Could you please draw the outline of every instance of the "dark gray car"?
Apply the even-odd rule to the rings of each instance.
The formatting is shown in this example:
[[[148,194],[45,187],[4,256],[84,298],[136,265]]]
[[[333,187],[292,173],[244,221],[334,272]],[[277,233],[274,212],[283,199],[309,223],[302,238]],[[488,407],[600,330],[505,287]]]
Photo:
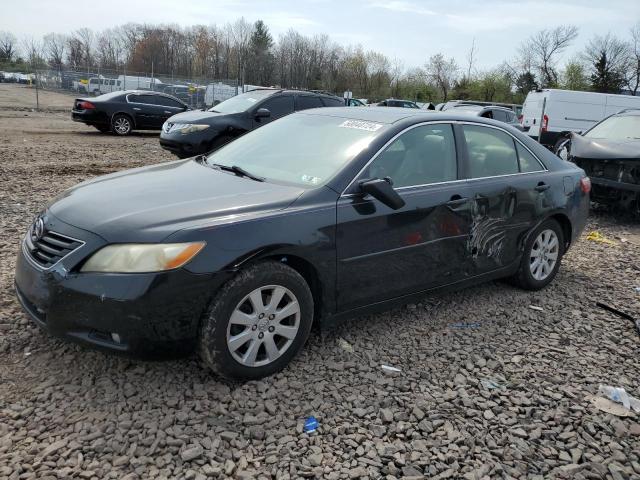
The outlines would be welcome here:
[[[519,122],[517,117],[513,110],[509,108],[498,106],[485,106],[470,104],[461,104],[448,108],[453,113],[467,113],[472,115],[496,120],[510,125],[519,130],[523,130],[522,126]]]

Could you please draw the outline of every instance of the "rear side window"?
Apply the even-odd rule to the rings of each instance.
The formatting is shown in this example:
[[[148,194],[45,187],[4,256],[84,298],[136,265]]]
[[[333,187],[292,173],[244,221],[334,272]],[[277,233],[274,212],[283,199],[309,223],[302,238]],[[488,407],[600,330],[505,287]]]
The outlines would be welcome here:
[[[506,122],[508,121],[507,113],[505,111],[499,110],[494,110],[493,113],[493,117],[494,119],[499,121]]]
[[[296,110],[303,110],[313,108],[319,108],[324,107],[319,97],[310,96],[306,95],[307,96],[298,96],[296,102]]]
[[[170,107],[177,108],[182,108],[183,106],[182,104],[170,98],[161,96],[155,98],[157,98],[157,104]]]
[[[132,102],[144,104],[155,105],[161,105],[161,103],[159,103],[158,96],[152,95],[130,95],[129,97],[129,101]]]
[[[381,178],[390,177],[393,181],[395,187],[415,186],[457,180],[457,167],[455,143],[451,124],[436,124],[419,126],[411,129],[402,134],[387,147],[369,166],[363,173],[364,178]]]
[[[479,126],[465,125],[463,129],[469,155],[469,166],[471,178],[479,178],[497,176],[519,173],[518,161],[518,157],[512,137],[506,133],[494,128]]]
[[[294,99],[292,95],[285,96],[280,96],[269,99],[264,102],[259,108],[265,108],[269,110],[271,114],[270,118],[275,119],[283,116],[293,112],[294,108]]]
[[[543,171],[543,168],[540,163],[528,150],[518,143],[516,141],[516,147],[518,155],[520,167],[520,171],[524,173],[529,172]]]
[[[326,97],[322,97],[322,99],[321,99],[323,103],[326,107],[337,107],[344,106],[344,104],[343,100],[334,98]]]

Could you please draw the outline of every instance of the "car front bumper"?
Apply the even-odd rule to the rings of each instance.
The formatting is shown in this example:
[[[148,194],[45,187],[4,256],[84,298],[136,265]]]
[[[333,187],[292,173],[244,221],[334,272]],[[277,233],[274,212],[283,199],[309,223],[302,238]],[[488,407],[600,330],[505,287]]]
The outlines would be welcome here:
[[[18,255],[15,274],[15,286],[17,297],[25,311],[38,326],[55,336],[100,349],[143,357],[160,357],[167,354],[192,352],[196,345],[200,320],[212,296],[224,280],[224,274],[195,274],[183,269],[157,273],[129,274],[80,273],[67,269],[63,264],[64,260],[48,269],[40,268],[23,246]]]
[[[210,146],[216,135],[214,131],[212,136],[212,132],[208,129],[201,132],[197,132],[184,135],[178,132],[173,132],[167,133],[162,130],[160,137],[160,144],[162,148],[180,156],[194,156],[200,154],[205,154],[211,150]]]

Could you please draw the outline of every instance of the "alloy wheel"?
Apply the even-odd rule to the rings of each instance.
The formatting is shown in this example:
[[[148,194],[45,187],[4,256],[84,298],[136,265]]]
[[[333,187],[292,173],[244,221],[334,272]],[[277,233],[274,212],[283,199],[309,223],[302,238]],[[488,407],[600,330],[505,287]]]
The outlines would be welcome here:
[[[128,133],[130,129],[130,123],[128,119],[124,117],[118,117],[114,122],[114,129],[115,129],[117,133],[123,135]]]
[[[530,263],[529,267],[532,275],[535,280],[542,281],[546,279],[553,271],[558,259],[560,245],[558,239],[557,235],[552,229],[544,229],[538,236],[534,242],[530,254]]]
[[[258,367],[270,364],[280,357],[291,345],[297,336],[300,325],[301,310],[297,299],[291,291],[283,286],[269,285],[257,288],[243,298],[237,305],[232,314],[228,324],[226,339],[228,349],[235,360],[247,367]]]

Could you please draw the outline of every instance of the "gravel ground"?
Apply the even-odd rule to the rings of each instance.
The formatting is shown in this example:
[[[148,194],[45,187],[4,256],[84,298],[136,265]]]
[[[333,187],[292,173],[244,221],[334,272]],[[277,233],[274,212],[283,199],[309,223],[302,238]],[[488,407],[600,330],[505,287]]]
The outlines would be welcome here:
[[[545,291],[530,293],[497,282],[452,294],[440,295],[381,314],[358,318],[322,335],[315,331],[301,354],[286,371],[264,380],[240,384],[222,383],[206,372],[195,358],[153,363],[116,358],[55,340],[40,332],[21,311],[12,291],[14,262],[20,239],[36,212],[50,198],[79,181],[107,172],[171,159],[159,147],[155,134],[139,134],[123,140],[71,122],[68,113],[40,113],[11,110],[7,106],[0,110],[0,387],[0,478],[18,479],[41,478],[125,479],[170,478],[418,478],[452,479],[527,478],[640,479],[640,425],[637,417],[616,417],[596,409],[591,399],[601,383],[620,386],[640,398],[639,336],[631,323],[595,307],[597,299],[640,317],[640,241],[640,224],[605,212],[592,217],[588,230],[598,230],[616,243],[608,245],[581,239],[565,258],[558,279]],[[318,432],[302,433],[303,420],[311,414],[320,421]],[[11,99],[11,86],[0,85],[0,98]],[[381,364],[399,367],[400,373],[386,373]]]

